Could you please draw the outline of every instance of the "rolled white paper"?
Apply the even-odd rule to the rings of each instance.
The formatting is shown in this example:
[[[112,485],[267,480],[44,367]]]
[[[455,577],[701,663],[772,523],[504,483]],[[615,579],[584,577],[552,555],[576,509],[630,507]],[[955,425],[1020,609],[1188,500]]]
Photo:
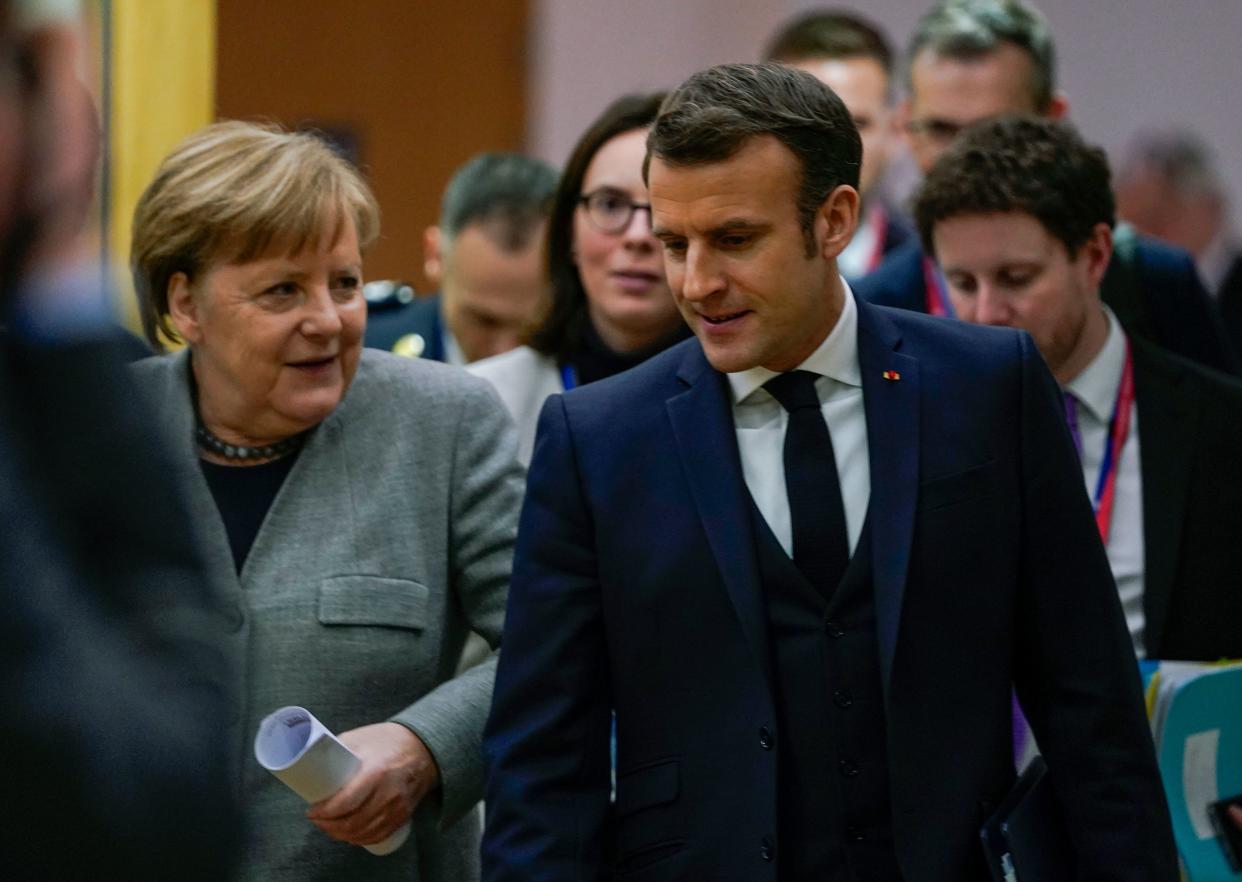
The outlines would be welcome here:
[[[288,706],[275,711],[264,718],[255,737],[254,750],[256,761],[308,803],[314,803],[331,796],[347,783],[357,771],[362,762],[312,714],[302,707]],[[408,822],[381,842],[363,847],[375,855],[386,855],[398,849],[409,836],[411,826]]]

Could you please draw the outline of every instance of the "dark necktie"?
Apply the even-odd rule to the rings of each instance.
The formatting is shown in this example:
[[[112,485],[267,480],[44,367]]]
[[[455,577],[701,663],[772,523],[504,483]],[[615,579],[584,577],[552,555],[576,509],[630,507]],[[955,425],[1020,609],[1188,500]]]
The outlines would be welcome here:
[[[783,453],[786,487],[791,513],[794,562],[810,582],[825,598],[829,598],[845,572],[849,557],[847,526],[831,438],[814,385],[817,375],[804,371],[794,371],[774,377],[763,385],[789,414]]]

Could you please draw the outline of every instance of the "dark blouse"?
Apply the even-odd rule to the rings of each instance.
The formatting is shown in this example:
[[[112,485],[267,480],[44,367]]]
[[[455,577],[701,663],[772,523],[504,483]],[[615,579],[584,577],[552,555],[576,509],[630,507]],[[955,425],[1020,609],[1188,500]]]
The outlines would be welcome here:
[[[646,347],[630,352],[618,352],[608,347],[599,336],[591,322],[586,320],[581,344],[576,350],[567,354],[566,360],[573,366],[579,386],[605,378],[634,367],[671,346],[689,337],[691,333],[689,327],[680,322],[673,331]]]
[[[200,466],[225,526],[236,569],[239,574],[263,522],[277,494],[299,455],[295,452],[262,465],[248,466],[226,466],[200,459]]]

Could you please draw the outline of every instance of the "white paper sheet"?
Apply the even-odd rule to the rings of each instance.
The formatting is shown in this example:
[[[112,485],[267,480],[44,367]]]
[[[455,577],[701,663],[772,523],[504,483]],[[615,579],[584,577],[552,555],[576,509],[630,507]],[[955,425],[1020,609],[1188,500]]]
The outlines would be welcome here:
[[[330,796],[346,784],[358,770],[361,761],[304,707],[288,706],[275,711],[264,718],[255,737],[254,750],[256,761],[308,803],[317,802]],[[408,822],[383,841],[363,847],[375,855],[386,855],[398,849],[409,836],[411,826]]]

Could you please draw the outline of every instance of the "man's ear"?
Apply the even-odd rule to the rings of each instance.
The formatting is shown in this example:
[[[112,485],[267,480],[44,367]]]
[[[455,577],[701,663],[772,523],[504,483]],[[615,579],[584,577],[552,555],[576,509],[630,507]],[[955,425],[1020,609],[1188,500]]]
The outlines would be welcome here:
[[[441,285],[444,276],[441,230],[437,225],[431,225],[425,229],[423,238],[424,254],[424,274],[431,285],[437,288]]]
[[[185,272],[177,272],[169,279],[167,292],[170,318],[180,337],[188,344],[196,344],[202,339],[202,335],[198,304],[193,292],[189,278]]]
[[[816,220],[821,255],[827,259],[835,259],[850,242],[858,225],[860,206],[860,198],[856,189],[848,185],[839,185],[828,196],[821,205]]]
[[[1080,250],[1079,254],[1087,260],[1086,267],[1089,282],[1094,288],[1098,289],[1110,263],[1113,252],[1113,244],[1112,231],[1107,223],[1097,223],[1092,230],[1090,237]]]

